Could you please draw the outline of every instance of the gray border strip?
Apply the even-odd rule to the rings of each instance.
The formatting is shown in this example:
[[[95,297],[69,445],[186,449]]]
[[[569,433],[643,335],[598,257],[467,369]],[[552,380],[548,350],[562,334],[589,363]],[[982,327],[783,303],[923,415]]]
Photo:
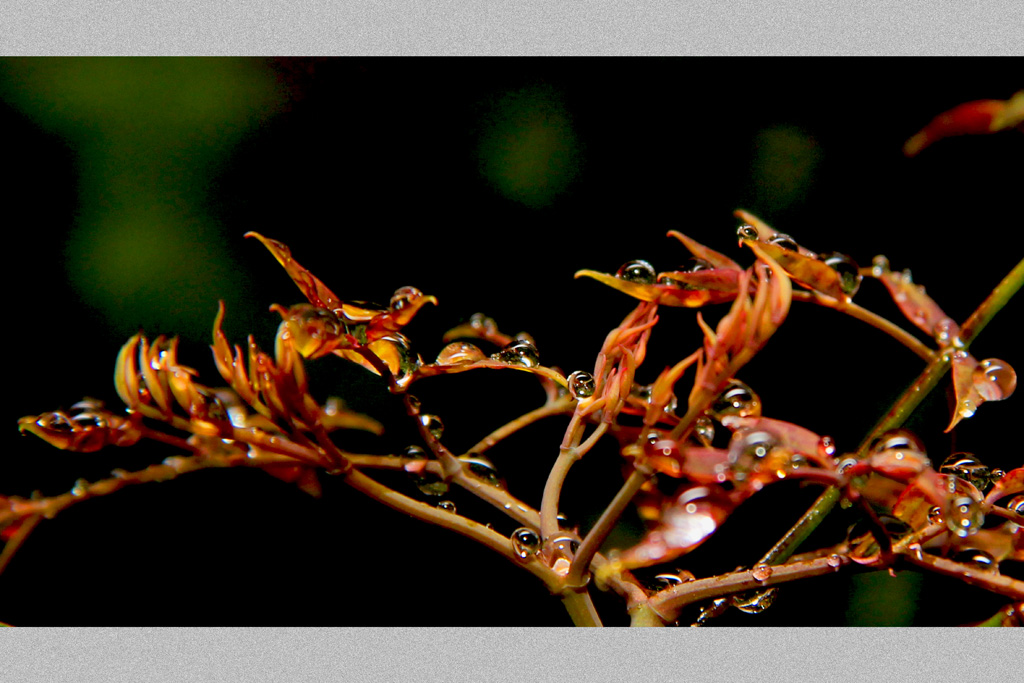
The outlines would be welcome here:
[[[973,680],[982,675],[985,679],[1002,680],[998,672],[1011,673],[1020,636],[998,629],[632,629],[532,629],[312,629],[308,628],[240,629],[13,629],[0,631],[4,665],[0,680],[23,682],[224,681],[243,683],[262,681],[343,681],[347,683],[415,680],[424,683],[448,681],[639,681],[716,680],[721,681],[812,680],[818,683],[893,680],[896,672],[910,674],[912,680]]]
[[[149,0],[140,3],[117,0],[6,0],[0,10],[0,55],[678,55],[1020,55],[1024,49],[1024,4],[1017,0],[582,0],[276,0],[200,2],[195,0]]]

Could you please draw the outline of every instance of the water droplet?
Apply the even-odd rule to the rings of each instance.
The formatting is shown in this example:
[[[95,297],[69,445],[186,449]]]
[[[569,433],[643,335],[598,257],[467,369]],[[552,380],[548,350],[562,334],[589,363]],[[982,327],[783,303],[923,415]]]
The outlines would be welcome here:
[[[915,451],[921,453],[925,452],[924,444],[918,437],[908,430],[902,429],[897,429],[885,433],[876,440],[871,449],[872,453],[881,453],[885,451]]]
[[[481,479],[487,483],[497,488],[502,488],[503,486],[501,478],[495,466],[489,459],[482,455],[474,453],[471,453],[460,457],[459,459],[466,463],[469,471],[475,476]]]
[[[407,399],[409,407],[413,415],[419,415],[421,408],[421,402],[419,398],[411,394],[406,394]]]
[[[448,366],[466,364],[486,359],[486,356],[482,350],[472,343],[461,341],[455,341],[447,345],[441,350],[436,359],[436,364]]]
[[[768,565],[756,565],[751,571],[752,576],[759,581],[765,581],[770,578],[773,572],[772,567]]]
[[[872,260],[872,265],[871,272],[874,277],[881,277],[884,273],[889,271],[890,267],[888,259],[883,255],[876,255]]]
[[[733,433],[728,452],[728,459],[734,473],[746,473],[756,468],[759,462],[765,458],[778,443],[777,437],[770,432],[763,430],[757,430],[742,428]]]
[[[435,439],[440,439],[443,433],[444,427],[443,423],[437,415],[429,414],[424,414],[419,417],[420,422]]]
[[[578,540],[570,536],[564,535],[554,537],[551,541],[552,547],[556,550],[567,556],[573,556],[577,551],[580,544]]]
[[[943,474],[956,476],[974,485],[980,490],[985,490],[991,480],[991,473],[989,468],[985,465],[973,454],[965,452],[953,453],[944,460],[938,471]]]
[[[578,370],[570,374],[567,381],[571,395],[577,400],[593,396],[596,386],[595,378],[590,373]]]
[[[947,503],[943,515],[947,528],[961,539],[978,532],[984,522],[984,516],[981,509],[980,500],[970,495],[962,495],[951,498]]]
[[[656,272],[653,266],[649,262],[642,260],[633,260],[624,264],[617,270],[616,275],[620,279],[641,284],[654,284],[656,280]]]
[[[129,472],[121,468],[116,468],[110,472],[114,478],[121,479],[125,478],[129,476]]]
[[[656,592],[684,583],[683,579],[677,575],[669,573],[663,573],[654,576],[647,586],[651,590]]]
[[[731,598],[732,605],[744,613],[753,614],[758,614],[763,612],[769,608],[773,603],[777,595],[778,590],[775,586],[762,591],[750,591],[736,595]]]
[[[969,399],[965,399],[960,403],[959,414],[962,418],[970,418],[976,413],[976,407],[973,401]]]
[[[902,282],[906,284],[913,284],[913,279],[911,271],[909,268],[905,268],[899,275]]]
[[[959,327],[951,318],[945,317],[937,322],[933,329],[933,335],[937,343],[941,346],[945,346],[950,345],[951,340],[959,334]]]
[[[853,457],[848,457],[841,460],[837,465],[837,472],[840,474],[844,474],[848,470],[858,464],[859,461]]]
[[[449,484],[432,473],[419,474],[410,472],[409,475],[414,484],[424,495],[434,497],[442,496],[449,492]]]
[[[991,357],[980,362],[973,372],[973,379],[975,387],[984,399],[990,401],[997,401],[1007,398],[1014,392],[1016,385],[1016,374],[1013,368],[1005,361]]]
[[[396,290],[390,300],[389,305],[391,311],[395,312],[400,311],[406,308],[417,300],[423,297],[423,293],[415,287],[405,286]]]
[[[456,513],[456,505],[452,502],[447,500],[443,500],[438,503],[436,507],[441,510],[447,512],[454,514]]]
[[[998,571],[998,565],[993,556],[985,551],[971,548],[967,548],[956,553],[951,559],[956,562],[969,565],[985,571]]]
[[[799,246],[791,236],[783,233],[777,233],[767,241],[768,243],[795,252],[799,252]]]
[[[429,456],[427,452],[421,447],[415,445],[411,445],[403,450],[403,457],[414,459],[427,459]]]
[[[1024,515],[1024,495],[1018,495],[1011,499],[1006,505],[1007,509],[1020,514]]]
[[[75,483],[70,492],[73,496],[80,497],[85,496],[88,491],[89,483],[87,480],[79,478]]]
[[[516,365],[526,367],[535,367],[540,364],[539,355],[537,349],[530,342],[523,340],[517,340],[510,343],[497,353],[491,356],[492,359],[511,365]]]
[[[836,451],[836,447],[834,441],[831,436],[825,435],[820,438],[818,444],[818,455],[830,457],[834,455]]]
[[[833,269],[838,275],[840,279],[840,287],[846,295],[852,297],[858,290],[862,280],[857,263],[847,255],[835,252],[819,255],[820,260]]]
[[[706,415],[702,415],[695,420],[694,432],[697,437],[705,447],[710,447],[715,436],[715,428],[714,423],[710,417]]]
[[[749,224],[742,224],[737,229],[737,235],[742,241],[743,239],[750,240],[758,240],[758,233],[756,228]]]
[[[559,529],[568,529],[572,528],[572,526],[568,517],[568,516],[560,512],[556,517]]]
[[[939,524],[943,523],[942,511],[941,507],[937,506],[932,506],[929,510],[928,515],[928,519],[930,524]]]
[[[515,530],[511,536],[511,540],[513,551],[518,558],[525,561],[536,555],[540,548],[541,544],[541,540],[538,534],[532,529],[526,527],[522,527]]]
[[[842,562],[842,558],[837,554],[831,554],[827,559],[827,563],[830,567],[837,568],[841,566]]]
[[[727,415],[733,415],[743,417],[761,417],[761,404],[758,396],[747,384],[735,379],[730,379],[728,384],[713,403],[710,409],[716,416],[721,417]]]

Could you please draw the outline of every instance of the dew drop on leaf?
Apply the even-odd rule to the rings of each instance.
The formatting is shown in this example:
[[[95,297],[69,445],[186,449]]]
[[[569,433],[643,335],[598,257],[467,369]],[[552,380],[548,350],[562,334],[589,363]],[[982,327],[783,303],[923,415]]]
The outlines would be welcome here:
[[[653,266],[649,262],[642,260],[633,260],[622,265],[616,272],[616,276],[620,279],[641,284],[654,284],[656,280],[656,272]]]
[[[511,365],[515,365],[525,367],[537,367],[540,363],[539,354],[534,345],[525,340],[515,340],[506,346],[497,353],[491,356],[492,359]]]
[[[475,345],[469,342],[455,341],[445,346],[439,353],[436,359],[436,364],[445,366],[466,364],[486,359],[486,355]]]
[[[522,527],[515,530],[511,536],[511,541],[513,550],[517,558],[525,561],[537,554],[540,548],[541,542],[539,535],[531,529],[526,527]]]
[[[1009,363],[999,359],[991,358],[980,361],[978,365],[973,372],[973,384],[980,395],[987,401],[997,401],[1007,398],[1014,392],[1016,385],[1016,373]]]
[[[952,497],[947,503],[943,515],[947,528],[959,537],[965,538],[978,532],[984,522],[984,518],[979,501],[970,495]]]
[[[858,290],[862,280],[857,263],[847,255],[835,252],[819,255],[820,260],[834,270],[839,277],[840,287],[845,294],[852,297]]]
[[[737,229],[737,235],[740,239],[753,240],[758,240],[758,233],[756,228],[749,224],[742,224]]]
[[[593,396],[596,385],[595,380],[591,373],[579,370],[570,374],[567,381],[571,395],[577,400]]]
[[[772,244],[781,248],[796,252],[799,252],[799,246],[791,236],[783,233],[776,233],[774,236],[767,240],[769,244]]]
[[[747,384],[735,379],[731,379],[726,387],[719,395],[711,406],[711,411],[718,416],[732,415],[742,417],[761,417],[761,404],[758,396]]]
[[[972,484],[982,491],[986,489],[991,479],[990,469],[985,465],[973,454],[965,452],[953,453],[944,460],[939,469],[940,473],[958,477]]]
[[[715,427],[711,418],[706,415],[702,415],[695,420],[694,432],[700,442],[706,447],[710,447],[715,436]]]

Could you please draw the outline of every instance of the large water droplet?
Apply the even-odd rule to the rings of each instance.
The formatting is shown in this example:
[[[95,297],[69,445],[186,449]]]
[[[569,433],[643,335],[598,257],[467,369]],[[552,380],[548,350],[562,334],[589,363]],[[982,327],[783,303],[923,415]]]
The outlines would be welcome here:
[[[532,529],[526,527],[522,527],[515,530],[511,536],[511,540],[513,551],[520,560],[527,561],[539,551],[541,544],[541,540],[538,534]]]
[[[985,571],[998,571],[998,564],[992,555],[982,550],[970,548],[959,550],[952,558],[953,561],[972,566]]]
[[[594,393],[596,386],[595,378],[588,372],[578,370],[570,374],[567,381],[571,395],[578,400],[592,396]]]
[[[740,239],[753,240],[758,240],[758,232],[756,228],[749,224],[742,224],[737,229],[737,235]]]
[[[656,272],[653,266],[649,262],[642,260],[633,260],[624,264],[617,270],[616,275],[620,279],[641,284],[654,284],[656,280]]]
[[[925,452],[924,444],[916,435],[909,431],[904,429],[897,429],[885,433],[876,440],[871,449],[872,453],[880,453],[886,451],[892,451],[896,450]]]
[[[1016,374],[1013,368],[1005,361],[991,357],[980,362],[973,372],[974,386],[985,400],[996,401],[1007,398],[1014,392],[1016,385]]]
[[[747,384],[735,379],[730,379],[726,387],[715,400],[710,409],[719,418],[726,415],[733,415],[743,417],[761,417],[761,404],[758,396]]]
[[[939,469],[940,473],[956,476],[972,484],[982,491],[987,488],[991,480],[991,473],[989,468],[985,465],[973,454],[965,452],[953,453],[944,460]]]
[[[511,365],[516,365],[526,367],[535,367],[540,365],[539,354],[534,345],[527,341],[523,340],[516,340],[507,345],[497,353],[491,356],[492,359]]]
[[[758,614],[763,612],[769,608],[773,603],[777,595],[778,590],[775,586],[761,591],[750,591],[736,595],[731,598],[732,605],[744,613],[753,614]]]
[[[769,431],[743,428],[735,431],[729,444],[728,458],[729,462],[737,479],[742,479],[744,475],[757,467],[759,462],[765,458],[778,443],[778,438]]]
[[[443,423],[437,415],[429,414],[423,414],[418,417],[420,422],[435,439],[440,439],[443,433],[444,427]]]
[[[694,433],[703,446],[710,448],[715,436],[715,428],[713,420],[708,415],[702,415],[695,420]]]
[[[490,460],[481,454],[471,453],[460,457],[459,459],[467,464],[467,469],[475,476],[481,479],[487,483],[498,488],[502,488],[502,483],[501,478],[496,468]]]
[[[458,365],[472,363],[477,361],[486,359],[484,352],[475,345],[471,343],[462,341],[455,341],[445,346],[438,355],[435,362],[439,365]]]
[[[955,478],[949,477],[954,483],[952,487],[955,492],[945,504],[942,516],[948,529],[958,537],[965,538],[978,532],[984,522],[984,515],[981,509],[981,496],[968,489],[970,485]]]
[[[1024,495],[1018,495],[1011,499],[1006,505],[1007,509],[1020,514],[1024,515]]]
[[[767,241],[768,243],[795,252],[799,252],[799,246],[792,237],[787,234],[781,233],[777,233]]]
[[[858,290],[862,280],[857,263],[847,255],[835,252],[830,252],[819,256],[820,260],[833,269],[838,275],[840,279],[840,287],[845,294],[852,297]]]

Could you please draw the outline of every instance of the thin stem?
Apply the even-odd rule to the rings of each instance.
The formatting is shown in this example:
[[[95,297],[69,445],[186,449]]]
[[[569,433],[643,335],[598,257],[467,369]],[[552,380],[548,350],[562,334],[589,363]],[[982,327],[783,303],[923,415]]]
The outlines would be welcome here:
[[[561,592],[560,597],[575,626],[598,627],[603,625],[593,603],[588,590],[584,587],[580,589],[572,589]]]
[[[13,534],[4,545],[3,551],[0,554],[0,574],[2,574],[6,567],[10,562],[18,548],[20,548],[31,532],[39,523],[42,519],[41,515],[35,515],[23,521],[20,526]]]
[[[630,475],[615,497],[585,537],[573,559],[566,580],[569,585],[578,585],[591,561],[617,522],[619,518],[643,484],[650,478],[650,474],[645,474],[635,469]]]
[[[568,397],[547,404],[522,415],[499,428],[470,448],[468,452],[481,453],[492,447],[500,441],[527,426],[546,417],[567,413],[572,409],[574,401]]]
[[[429,523],[446,528],[477,541],[519,565],[542,580],[551,592],[559,592],[563,587],[561,578],[535,556],[525,563],[519,562],[508,538],[472,520],[412,499],[381,484],[357,470],[351,470],[345,477],[345,481],[354,488],[389,507]]]
[[[654,594],[649,599],[649,605],[665,622],[670,623],[676,621],[682,608],[690,604],[748,590],[764,588],[800,579],[836,573],[851,562],[848,557],[841,555],[834,555],[827,557],[786,564],[773,567],[771,573],[765,578],[757,578],[752,570],[743,571],[682,583]],[[758,572],[758,576],[765,577],[764,572]]]
[[[840,312],[866,323],[887,334],[926,361],[930,361],[935,354],[929,347],[907,331],[881,316],[852,302],[846,302],[813,292],[793,292],[792,297],[795,300],[814,303]]]

